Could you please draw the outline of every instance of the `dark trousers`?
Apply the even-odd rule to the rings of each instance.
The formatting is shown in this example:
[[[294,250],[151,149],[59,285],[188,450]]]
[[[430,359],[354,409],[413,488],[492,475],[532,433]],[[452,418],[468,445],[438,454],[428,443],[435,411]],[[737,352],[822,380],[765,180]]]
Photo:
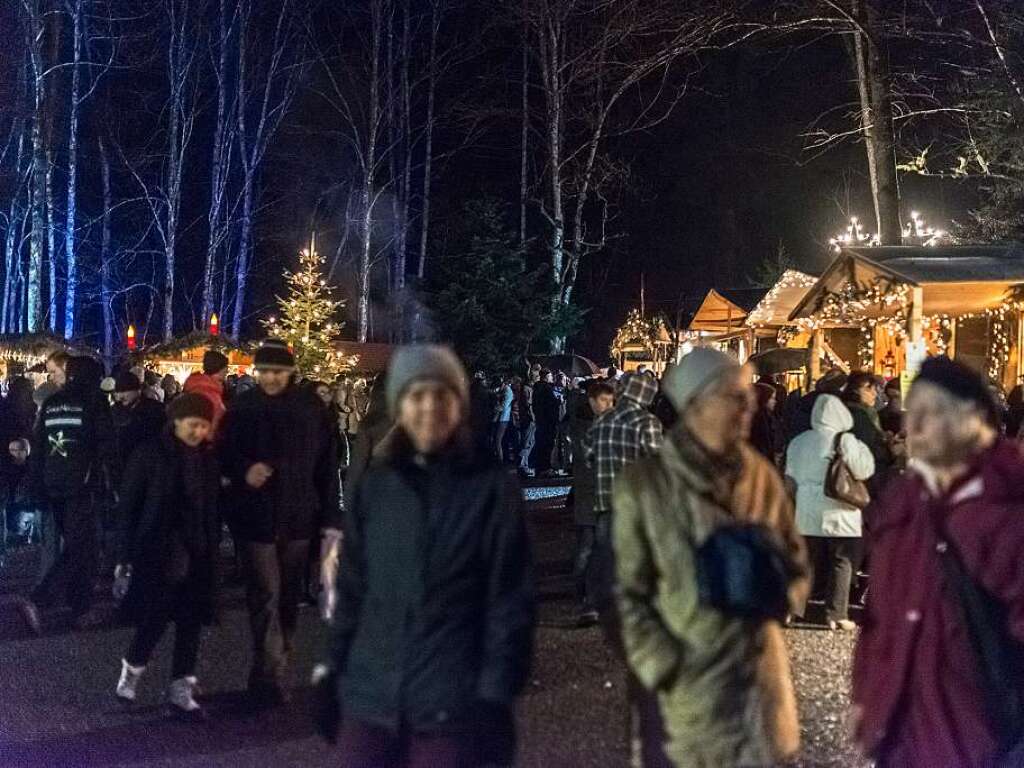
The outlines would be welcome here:
[[[468,736],[398,733],[346,718],[339,739],[339,748],[342,768],[469,768],[474,768],[481,765],[473,739]]]
[[[596,525],[582,524],[576,524],[577,536],[574,563],[574,576],[577,600],[582,604],[585,609],[594,609],[595,602],[593,579],[591,573],[595,558],[594,557],[596,538]]]
[[[172,661],[172,678],[177,679],[195,674],[201,638],[201,623],[195,615],[180,608],[180,601],[187,599],[187,595],[180,595],[161,605],[152,605],[147,608],[147,614],[139,625],[125,657],[126,661],[133,666],[145,666],[172,620],[175,625],[175,637]],[[179,586],[177,590],[188,589]]]
[[[536,426],[532,421],[521,428],[519,464],[520,468],[524,470],[530,468],[530,458],[535,445]]]
[[[535,444],[532,453],[531,463],[538,474],[545,472],[551,469],[552,454],[556,436],[555,425],[544,425],[538,424],[535,433]]]
[[[628,735],[632,765],[641,765],[645,768],[674,768],[673,764],[664,751],[667,738],[663,718],[658,703],[656,694],[646,690],[632,673],[627,673],[627,691],[629,703],[629,714]]]
[[[505,462],[505,450],[504,446],[505,436],[509,425],[509,421],[497,421],[492,424],[492,449],[494,454],[501,464]]]
[[[827,621],[838,621],[847,619],[852,581],[863,557],[863,540],[858,537],[810,537],[805,537],[812,570],[812,591],[820,593],[825,601]],[[801,613],[806,613],[806,605]]]
[[[289,657],[292,651],[310,540],[295,541],[284,541],[273,544],[246,542],[242,543],[242,553],[246,574],[248,607],[250,618],[254,658],[249,680],[249,688],[283,687]]]
[[[56,527],[56,537],[63,540],[63,550],[33,592],[33,600],[41,607],[52,607],[65,598],[75,616],[80,616],[91,608],[98,567],[98,546],[95,507],[90,493],[84,491],[79,497],[51,501]]]

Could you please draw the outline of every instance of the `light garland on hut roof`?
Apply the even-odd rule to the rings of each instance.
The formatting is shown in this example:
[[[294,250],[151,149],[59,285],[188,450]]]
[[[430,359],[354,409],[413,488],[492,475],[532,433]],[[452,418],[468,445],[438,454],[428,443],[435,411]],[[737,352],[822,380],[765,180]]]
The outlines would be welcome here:
[[[746,324],[756,327],[763,327],[770,323],[782,292],[794,288],[810,288],[817,282],[817,278],[795,270],[787,270],[780,279],[769,291],[748,316]]]

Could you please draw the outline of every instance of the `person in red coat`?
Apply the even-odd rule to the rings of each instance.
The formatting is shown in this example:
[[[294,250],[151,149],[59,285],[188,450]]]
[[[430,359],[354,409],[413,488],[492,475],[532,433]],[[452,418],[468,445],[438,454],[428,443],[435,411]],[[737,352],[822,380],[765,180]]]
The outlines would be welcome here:
[[[1012,641],[1024,642],[1024,496],[1024,462],[1018,444],[999,438],[997,409],[982,379],[969,368],[943,357],[925,361],[907,400],[907,431],[912,460],[906,476],[889,488],[868,521],[867,543],[871,558],[871,590],[866,621],[857,644],[853,670],[854,734],[861,748],[883,768],[979,768],[996,764],[1002,749],[986,695],[992,688],[982,683],[981,669],[962,616],[958,593],[945,575],[940,552],[953,548],[970,578],[1001,606],[1006,624],[998,629]]]
[[[203,356],[203,373],[193,372],[186,380],[183,389],[184,393],[195,393],[203,396],[212,404],[214,411],[210,440],[216,435],[219,424],[224,415],[226,408],[224,401],[224,382],[227,376],[229,360],[226,356],[215,350],[208,350]]]

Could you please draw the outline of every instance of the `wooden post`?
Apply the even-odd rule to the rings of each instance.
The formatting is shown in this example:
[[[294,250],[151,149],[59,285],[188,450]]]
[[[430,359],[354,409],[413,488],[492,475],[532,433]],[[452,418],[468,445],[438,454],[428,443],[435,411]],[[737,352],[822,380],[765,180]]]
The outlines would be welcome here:
[[[808,389],[810,390],[821,376],[821,359],[823,336],[824,332],[822,328],[817,328],[812,332],[809,352],[810,354],[810,359],[808,367],[808,376],[809,374]]]
[[[911,342],[919,342],[922,338],[923,293],[923,288],[916,286],[911,289],[911,301],[910,310],[907,321],[908,323],[908,340]]]

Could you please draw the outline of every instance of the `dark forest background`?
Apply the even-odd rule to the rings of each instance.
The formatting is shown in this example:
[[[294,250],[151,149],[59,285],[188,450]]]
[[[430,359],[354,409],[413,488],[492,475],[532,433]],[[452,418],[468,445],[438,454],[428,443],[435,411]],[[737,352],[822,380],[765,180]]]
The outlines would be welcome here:
[[[615,329],[644,292],[647,309],[668,314],[709,287],[746,288],[782,265],[818,272],[829,262],[828,240],[856,214],[878,232],[915,211],[967,241],[1017,238],[1021,228],[1024,9],[1014,0],[823,0],[675,2],[671,0],[345,0],[8,0],[0,4],[0,242],[3,282],[0,333],[47,330],[115,350],[131,322],[146,342],[204,327],[215,311],[227,333],[255,337],[312,231],[326,260],[327,279],[346,301],[346,336],[363,339],[473,338],[471,324],[492,325],[506,347],[563,348],[603,360]],[[897,185],[888,198],[882,182],[888,173]]]

